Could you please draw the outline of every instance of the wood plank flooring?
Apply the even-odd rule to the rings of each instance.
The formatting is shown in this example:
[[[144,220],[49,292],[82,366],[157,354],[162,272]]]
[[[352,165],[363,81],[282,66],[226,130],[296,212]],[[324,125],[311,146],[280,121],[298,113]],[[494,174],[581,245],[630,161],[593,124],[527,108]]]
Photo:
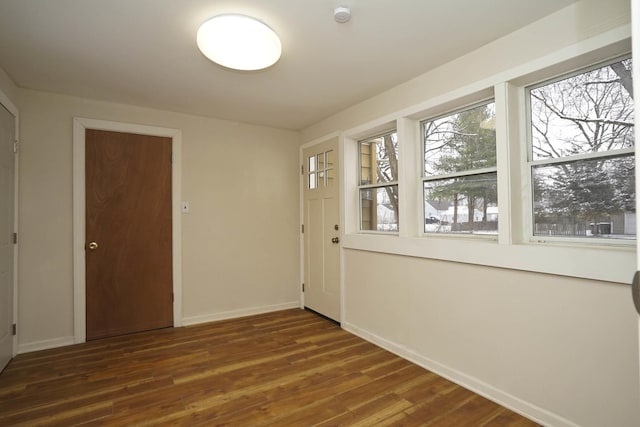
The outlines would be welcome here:
[[[536,426],[531,421],[355,336],[309,312],[296,309],[188,327],[158,330],[17,356],[0,376],[0,425],[57,426],[86,425],[146,426],[159,425],[211,426]]]

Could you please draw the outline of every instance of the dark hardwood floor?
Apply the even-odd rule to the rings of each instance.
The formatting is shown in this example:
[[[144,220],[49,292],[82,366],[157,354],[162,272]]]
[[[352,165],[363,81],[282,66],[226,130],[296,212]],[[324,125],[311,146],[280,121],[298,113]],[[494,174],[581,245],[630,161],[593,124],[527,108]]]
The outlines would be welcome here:
[[[0,376],[0,425],[56,426],[91,425],[143,426],[149,425],[220,426],[530,426],[537,425],[517,414],[355,336],[324,319],[303,310],[287,310],[279,312],[182,328],[158,330],[17,356]]]

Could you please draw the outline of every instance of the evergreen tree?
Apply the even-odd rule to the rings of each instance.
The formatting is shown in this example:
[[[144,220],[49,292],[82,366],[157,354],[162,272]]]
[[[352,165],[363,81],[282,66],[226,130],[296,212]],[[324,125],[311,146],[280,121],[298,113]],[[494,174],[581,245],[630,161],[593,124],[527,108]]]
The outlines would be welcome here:
[[[427,140],[438,141],[427,150],[439,150],[438,154],[430,164],[435,174],[445,174],[494,167],[496,163],[494,116],[493,110],[488,106],[481,106],[452,115],[431,127],[432,135],[427,136]],[[446,181],[433,189],[430,197],[437,199],[453,200],[454,214],[453,223],[458,224],[458,204],[463,200],[467,201],[468,226],[470,232],[474,229],[474,214],[476,209],[481,209],[483,213],[482,221],[487,222],[487,206],[497,201],[497,192],[495,180],[495,174],[480,174],[465,176]]]

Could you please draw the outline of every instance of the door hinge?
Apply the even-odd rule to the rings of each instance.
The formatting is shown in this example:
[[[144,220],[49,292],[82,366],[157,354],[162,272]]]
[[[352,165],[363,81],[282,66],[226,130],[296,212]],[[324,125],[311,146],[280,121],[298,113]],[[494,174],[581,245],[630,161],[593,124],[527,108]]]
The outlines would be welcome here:
[[[301,227],[301,233],[304,233],[304,224],[302,224]]]
[[[12,324],[12,335],[15,336],[17,335],[17,326],[14,322],[14,324]]]
[[[172,293],[171,297],[172,295],[172,303],[175,302],[174,293]]]
[[[14,140],[13,145],[13,153],[16,154],[18,153],[18,141],[16,140]]]
[[[305,285],[306,284],[302,283],[302,292],[305,292]]]
[[[17,232],[14,232],[12,237],[13,241],[13,244],[17,244],[18,241]]]
[[[304,165],[301,165],[301,175],[304,175]]]

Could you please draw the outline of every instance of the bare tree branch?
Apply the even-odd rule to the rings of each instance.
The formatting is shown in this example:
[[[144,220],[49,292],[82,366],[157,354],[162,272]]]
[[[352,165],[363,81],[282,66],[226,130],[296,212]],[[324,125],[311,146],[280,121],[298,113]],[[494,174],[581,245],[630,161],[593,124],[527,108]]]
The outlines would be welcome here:
[[[621,84],[626,90],[631,98],[633,99],[633,87],[632,72],[626,68],[622,62],[617,62],[610,65],[611,69],[619,76]]]

